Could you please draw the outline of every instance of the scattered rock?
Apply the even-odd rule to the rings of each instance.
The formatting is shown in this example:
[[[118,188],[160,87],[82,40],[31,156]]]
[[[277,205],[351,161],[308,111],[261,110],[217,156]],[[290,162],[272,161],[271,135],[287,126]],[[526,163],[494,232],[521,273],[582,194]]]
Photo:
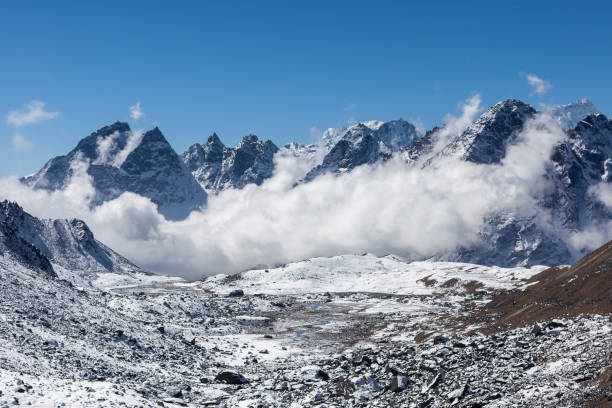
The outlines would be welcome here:
[[[247,384],[248,380],[241,374],[235,371],[225,370],[227,371],[222,371],[216,375],[215,379],[217,382],[234,385],[238,385]]]
[[[230,297],[240,297],[244,296],[244,291],[241,289],[234,289],[227,295]]]
[[[408,378],[402,375],[395,375],[392,380],[391,382],[390,389],[392,392],[398,392],[402,391],[406,389],[409,381]]]

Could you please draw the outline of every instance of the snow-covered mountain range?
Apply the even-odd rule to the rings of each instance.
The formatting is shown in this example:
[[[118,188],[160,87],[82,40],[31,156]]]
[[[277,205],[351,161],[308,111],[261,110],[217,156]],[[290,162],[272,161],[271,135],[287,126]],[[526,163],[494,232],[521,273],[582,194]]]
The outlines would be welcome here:
[[[203,144],[192,144],[181,156],[183,162],[204,189],[211,192],[217,192],[229,188],[242,188],[246,185],[253,183],[259,185],[266,179],[272,176],[274,168],[273,156],[279,150],[277,146],[269,140],[262,141],[252,134],[245,136],[236,148],[226,147],[215,133]]]
[[[75,149],[64,156],[53,158],[37,173],[22,180],[34,188],[55,190],[64,188],[76,170],[74,163],[85,161],[96,192],[92,205],[97,205],[130,191],[149,198],[159,207],[159,211],[168,219],[183,219],[193,210],[204,207],[208,194],[215,194],[231,188],[240,189],[250,184],[260,185],[275,174],[277,154],[304,161],[308,169],[296,183],[309,183],[324,174],[340,175],[361,166],[379,164],[396,155],[415,168],[442,165],[447,158],[478,164],[496,165],[501,163],[509,147],[514,145],[526,124],[537,115],[536,109],[518,100],[510,99],[498,103],[486,111],[462,132],[449,135],[442,126],[420,135],[413,124],[401,119],[387,122],[373,121],[355,124],[345,128],[331,128],[325,131],[320,141],[310,145],[291,143],[279,148],[269,140],[263,141],[253,135],[245,136],[235,148],[225,146],[215,133],[203,144],[193,144],[179,157],[157,128],[144,133],[132,131],[126,123],[117,122],[101,129],[80,141]],[[479,243],[458,247],[453,251],[430,255],[437,259],[505,266],[570,263],[585,253],[566,242],[569,235],[606,225],[612,218],[611,211],[594,196],[593,190],[598,184],[611,182],[612,152],[612,121],[602,114],[585,98],[573,103],[543,110],[555,118],[565,131],[565,136],[554,147],[553,153],[546,163],[545,179],[552,187],[536,198],[538,210],[527,216],[513,210],[488,214]],[[540,217],[544,213],[550,217],[544,224]]]

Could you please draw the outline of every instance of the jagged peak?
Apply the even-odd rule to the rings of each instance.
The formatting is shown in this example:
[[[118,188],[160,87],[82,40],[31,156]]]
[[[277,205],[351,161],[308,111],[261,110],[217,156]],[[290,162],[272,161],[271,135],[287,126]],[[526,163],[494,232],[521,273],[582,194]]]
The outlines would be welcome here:
[[[246,144],[246,143],[250,144],[257,143],[260,141],[258,137],[255,134],[251,133],[242,138],[240,144]]]
[[[524,117],[529,117],[533,115],[537,112],[532,106],[517,99],[507,99],[497,103],[486,111],[473,123],[465,131],[466,134],[479,133],[485,128],[499,121],[505,121],[509,118],[514,118],[514,122],[521,122]]]
[[[353,134],[361,134],[365,132],[372,132],[372,129],[365,124],[363,123],[359,123],[353,126],[352,126],[347,130],[346,135]]]
[[[131,130],[129,124],[125,122],[116,121],[110,125],[105,126],[92,133],[91,135],[100,136],[107,136],[112,134],[116,132],[127,132]]]
[[[494,113],[506,111],[513,111],[519,109],[524,110],[531,111],[535,112],[535,109],[530,105],[520,100],[516,99],[506,99],[501,101],[500,101],[493,106],[488,109],[487,112],[494,112]]]
[[[213,132],[213,134],[209,136],[206,142],[204,143],[207,145],[214,145],[212,144],[224,146],[223,142],[220,139],[216,132]]]
[[[264,141],[260,139],[255,135],[251,133],[251,134],[244,136],[235,149],[240,150],[246,148],[251,148],[264,149],[268,148],[274,151],[278,151],[278,147],[269,139]]]
[[[376,131],[378,133],[383,132],[387,129],[398,128],[406,128],[412,130],[416,130],[415,126],[412,123],[401,118],[397,119],[388,121],[383,123]]]
[[[144,134],[140,144],[141,145],[148,143],[155,142],[161,142],[167,144],[169,144],[167,140],[159,128],[157,126],[153,129],[148,131]]]

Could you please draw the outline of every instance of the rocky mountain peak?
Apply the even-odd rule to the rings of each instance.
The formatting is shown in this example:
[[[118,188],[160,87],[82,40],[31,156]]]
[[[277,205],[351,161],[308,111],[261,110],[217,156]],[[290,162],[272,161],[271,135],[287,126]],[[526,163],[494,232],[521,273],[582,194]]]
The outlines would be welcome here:
[[[400,118],[399,120],[394,120],[384,123],[374,131],[375,136],[379,138],[381,142],[393,152],[400,150],[402,148],[409,146],[417,140],[419,136],[414,125]]]
[[[216,132],[213,132],[213,134],[209,136],[205,144],[205,145],[212,146],[220,146],[221,148],[225,147],[225,146],[220,139]]]
[[[222,143],[217,134],[213,133],[203,145],[195,144],[189,147],[181,156],[183,162],[203,188],[212,192],[217,192],[226,188],[242,188],[249,183],[261,184],[264,179],[271,177],[274,169],[273,155],[280,149],[270,140],[263,141],[253,134],[245,135],[235,148],[227,147]]]
[[[193,210],[199,208],[206,203],[206,194],[193,177],[166,139],[161,130],[157,127],[143,134],[131,131],[127,123],[116,122],[98,130],[81,140],[75,148],[66,155],[53,158],[35,175],[24,178],[23,182],[33,187],[51,190],[61,190],[67,186],[73,175],[72,163],[76,160],[86,159],[89,163],[87,171],[91,177],[96,193],[91,205],[95,206],[116,198],[124,192],[130,191],[151,199],[158,207],[160,213],[171,219],[183,219]]]
[[[238,147],[239,149],[242,145],[249,144],[255,144],[259,142],[259,140],[257,136],[251,133],[242,138],[241,142],[239,143]]]
[[[588,116],[599,113],[597,109],[589,99],[585,98],[582,98],[578,100],[568,104],[554,107],[548,110],[551,115],[558,120],[563,129],[567,130],[573,128],[583,119]]]
[[[117,121],[113,123],[113,124],[105,126],[93,133],[94,134],[101,136],[109,135],[115,132],[126,132],[131,130],[129,124],[126,122]]]
[[[515,141],[525,122],[536,114],[536,110],[529,105],[515,99],[507,99],[496,104],[484,113],[460,135],[453,137],[440,153],[440,156],[450,156],[477,163],[498,163],[505,155],[507,145]]]

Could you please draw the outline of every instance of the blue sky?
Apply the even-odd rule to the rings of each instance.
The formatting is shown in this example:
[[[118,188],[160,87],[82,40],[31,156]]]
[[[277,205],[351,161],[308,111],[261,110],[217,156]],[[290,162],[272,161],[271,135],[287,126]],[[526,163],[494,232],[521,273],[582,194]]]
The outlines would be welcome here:
[[[603,113],[612,114],[612,49],[611,2],[432,2],[416,5],[405,2],[202,2],[39,2],[5,1],[0,3],[0,115],[0,175],[24,175],[41,167],[48,158],[71,150],[82,137],[115,120],[129,121],[133,128],[149,128],[158,125],[179,154],[191,143],[202,141],[215,130],[227,145],[233,145],[250,132],[281,145],[291,140],[311,142],[311,127],[322,129],[362,120],[418,119],[428,128],[441,123],[445,114],[456,111],[458,103],[478,91],[486,106],[511,96],[533,104],[561,104],[587,95]],[[29,124],[9,119],[9,111],[24,111],[31,101],[42,101],[45,114]],[[534,74],[552,84],[544,95],[535,94],[527,82],[525,74]],[[131,119],[129,107],[139,101],[144,115],[137,120]]]

